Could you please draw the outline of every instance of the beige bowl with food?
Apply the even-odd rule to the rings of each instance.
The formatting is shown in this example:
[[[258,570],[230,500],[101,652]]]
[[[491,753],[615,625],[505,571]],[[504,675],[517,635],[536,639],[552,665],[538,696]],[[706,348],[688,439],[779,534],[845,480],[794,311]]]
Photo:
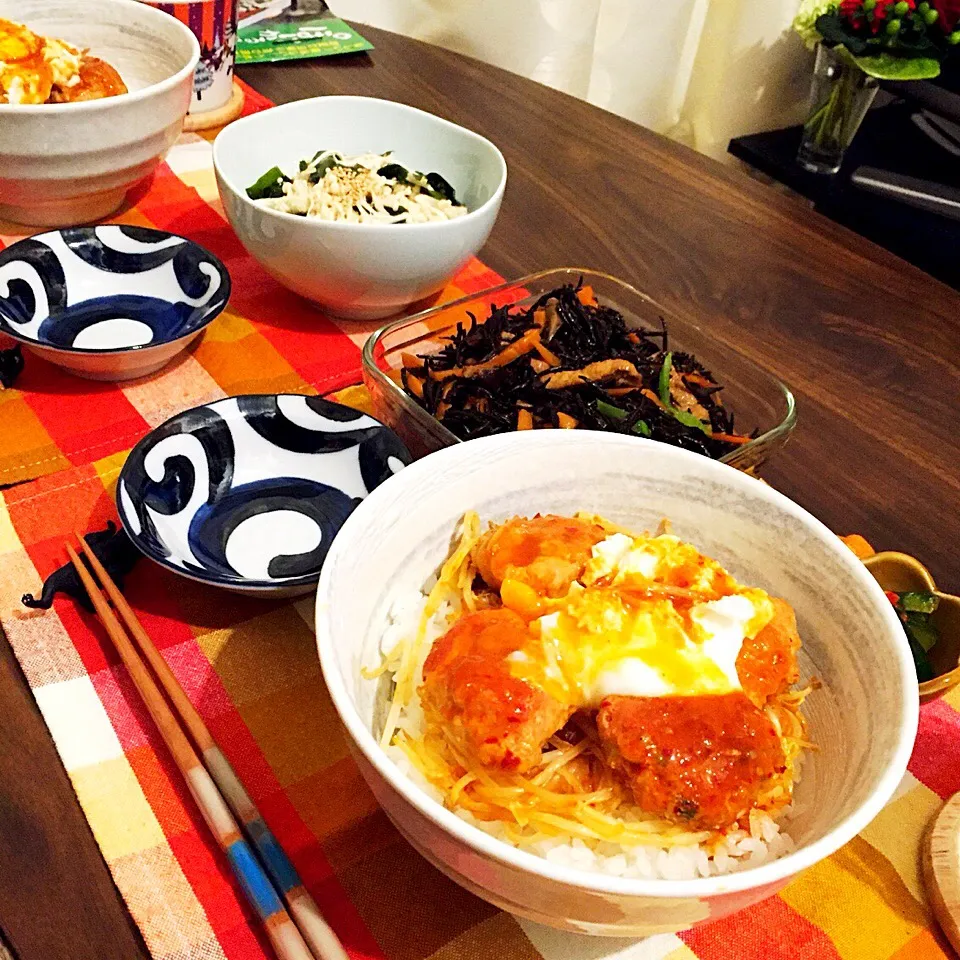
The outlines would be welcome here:
[[[178,137],[190,103],[194,70],[199,58],[199,44],[190,30],[172,16],[133,0],[0,0],[0,17],[22,23],[41,36],[62,40],[105,61],[119,73],[129,93],[74,103],[0,103],[0,218],[18,223],[57,227],[93,222],[114,212],[122,203],[127,192],[150,175]]]
[[[401,471],[358,506],[334,540],[320,576],[316,609],[317,641],[324,679],[362,773],[390,819],[419,852],[455,881],[494,904],[524,918],[575,932],[614,936],[641,936],[681,930],[720,918],[774,894],[800,872],[833,853],[865,827],[891,797],[905,770],[916,732],[918,709],[914,668],[896,616],[876,581],[838,538],[810,514],[761,482],[703,456],[648,440],[596,432],[546,430],[511,433],[458,444],[434,453]],[[808,753],[797,789],[794,816],[783,826],[796,848],[777,859],[744,863],[738,872],[678,879],[633,877],[589,870],[573,860],[558,861],[516,847],[462,819],[418,785],[378,743],[391,691],[361,668],[377,665],[396,606],[418,596],[451,550],[451,536],[465,512],[474,510],[486,521],[548,512],[569,517],[581,510],[598,514],[635,531],[652,530],[667,516],[676,535],[718,561],[740,581],[785,599],[795,610],[803,643],[800,655],[801,682],[817,676],[822,684],[803,704],[815,750]]]

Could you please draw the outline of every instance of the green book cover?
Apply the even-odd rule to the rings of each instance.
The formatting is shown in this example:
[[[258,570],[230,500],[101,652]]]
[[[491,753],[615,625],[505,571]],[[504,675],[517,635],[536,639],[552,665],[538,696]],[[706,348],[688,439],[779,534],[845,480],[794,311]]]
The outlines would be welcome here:
[[[342,20],[334,15],[323,0],[239,0],[236,64],[245,64],[317,57],[360,52],[373,49],[373,45]]]

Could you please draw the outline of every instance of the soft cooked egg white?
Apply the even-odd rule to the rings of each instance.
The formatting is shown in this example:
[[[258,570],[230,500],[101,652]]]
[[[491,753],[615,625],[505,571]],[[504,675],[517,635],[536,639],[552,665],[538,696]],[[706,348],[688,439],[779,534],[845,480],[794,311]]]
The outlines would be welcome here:
[[[614,695],[653,697],[722,694],[742,689],[735,666],[744,638],[755,636],[773,617],[773,604],[764,590],[743,588],[716,562],[702,555],[693,547],[672,536],[633,538],[618,533],[595,545],[581,583],[575,583],[565,599],[540,601],[550,609],[531,621],[531,643],[508,658],[513,675],[536,682],[556,699],[584,708],[597,708],[604,698]],[[511,589],[502,592],[508,605]]]
[[[23,25],[0,18],[0,102],[6,101],[11,104],[42,104],[50,97],[51,85],[66,87],[73,86],[80,82],[81,52],[63,41],[39,37]]]

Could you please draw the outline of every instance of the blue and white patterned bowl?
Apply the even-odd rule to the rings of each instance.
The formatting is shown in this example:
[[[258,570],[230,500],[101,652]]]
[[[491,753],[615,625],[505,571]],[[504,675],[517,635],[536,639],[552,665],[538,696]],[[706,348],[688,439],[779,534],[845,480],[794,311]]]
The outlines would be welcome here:
[[[99,380],[125,380],[153,373],[186,348],[227,305],[231,286],[228,273],[220,260],[192,241],[164,231],[132,226],[104,226],[67,228],[21,240],[0,253],[0,332],[13,337],[39,356],[78,375]]]
[[[320,398],[295,395],[248,395],[225,399],[180,413],[156,428],[136,445],[124,465],[118,482],[117,503],[123,525],[136,546],[148,557],[180,575],[242,593],[292,595],[309,592],[315,585],[332,540],[348,516],[368,493],[411,461],[410,454],[394,432],[360,411]]]

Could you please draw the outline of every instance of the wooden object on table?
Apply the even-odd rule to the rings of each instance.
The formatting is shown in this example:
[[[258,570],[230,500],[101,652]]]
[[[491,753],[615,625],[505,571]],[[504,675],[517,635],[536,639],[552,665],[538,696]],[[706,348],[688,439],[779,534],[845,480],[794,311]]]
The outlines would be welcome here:
[[[923,873],[925,886],[937,920],[955,950],[960,954],[960,793],[948,800],[932,823],[925,840],[923,855]]]
[[[0,928],[16,960],[151,960],[138,930],[124,908],[18,663],[6,639],[0,637],[0,704],[5,722],[0,723],[0,873]],[[43,919],[39,910],[49,911]]]
[[[797,396],[798,426],[788,445],[762,470],[765,479],[838,531],[857,530],[882,550],[895,548],[922,558],[936,580],[949,589],[960,528],[960,433],[954,426],[960,403],[960,294],[810,209],[805,202],[776,191],[683,146],[573,98],[454,53],[373,30],[370,57],[289,62],[277,67],[240,67],[239,76],[278,103],[318,95],[367,95],[396,99],[460,123],[491,139],[504,152],[510,174],[502,211],[480,258],[508,279],[560,265],[600,269],[628,281],[671,310],[695,321],[711,337],[735,348],[783,380]]]
[[[782,378],[796,393],[800,424],[789,444],[763,472],[767,480],[839,531],[858,529],[881,549],[895,547],[923,558],[937,580],[949,585],[960,533],[960,434],[954,426],[960,403],[960,295],[870,243],[808,210],[804,204],[620,118],[536,83],[452,52],[365,27],[376,48],[370,55],[240,67],[240,76],[277,102],[324,94],[368,95],[398,100],[446,117],[491,138],[504,152],[511,171],[502,213],[481,257],[507,278],[570,264],[605,270],[626,279]],[[11,867],[0,872],[0,922],[21,960],[146,960],[46,732],[5,641],[0,641],[0,706],[10,747],[0,751],[0,862]]]
[[[184,132],[192,132],[207,130],[226,125],[240,116],[242,112],[245,100],[245,94],[243,90],[238,84],[234,82],[230,100],[222,107],[202,113],[188,114],[185,119],[183,128]]]

